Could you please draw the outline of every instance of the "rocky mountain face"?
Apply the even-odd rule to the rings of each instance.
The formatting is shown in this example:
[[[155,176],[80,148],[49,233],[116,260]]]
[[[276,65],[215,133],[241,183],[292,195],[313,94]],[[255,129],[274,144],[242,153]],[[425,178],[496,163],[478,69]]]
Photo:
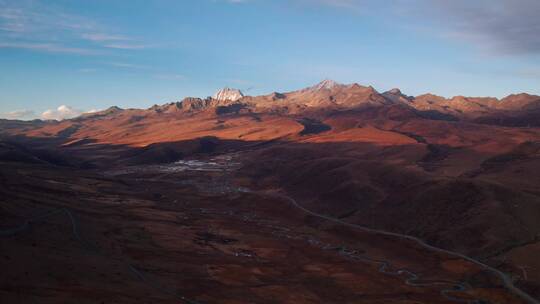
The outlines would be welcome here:
[[[364,226],[414,235],[440,247],[457,250],[502,267],[505,272],[519,274],[524,264],[529,272],[528,289],[540,296],[540,271],[532,272],[538,264],[540,227],[538,220],[540,213],[540,127],[540,97],[527,94],[512,95],[502,99],[457,96],[450,99],[430,94],[412,97],[396,88],[381,94],[372,87],[326,80],[316,85],[292,92],[274,92],[269,95],[240,97],[241,92],[225,90],[210,98],[190,98],[145,109],[123,109],[116,107],[64,121],[20,121],[0,120],[0,161],[58,167],[103,169],[171,163],[181,160],[241,151],[242,166],[232,180],[251,189],[284,189],[312,210]]]
[[[332,90],[336,88],[343,87],[343,85],[338,83],[335,81],[328,79],[327,79],[309,88],[303,90],[306,91],[318,92],[322,90]]]
[[[400,89],[396,88],[395,88],[381,94],[383,95],[383,96],[394,103],[403,103],[408,104],[414,100],[414,97],[405,95],[402,93]]]
[[[371,109],[385,112],[386,117],[403,117],[418,116],[431,119],[453,121],[467,121],[477,123],[526,127],[540,125],[540,96],[521,93],[500,99],[489,97],[472,97],[458,96],[447,98],[431,94],[420,95],[415,97],[406,95],[397,88],[381,93],[370,86],[364,86],[357,84],[341,84],[331,80],[325,80],[315,85],[295,91],[283,93],[275,92],[268,95],[254,96],[244,96],[240,90],[227,88],[218,91],[214,96],[203,99],[199,98],[188,97],[179,102],[157,105],[145,110],[130,109],[126,110],[113,106],[106,110],[94,113],[84,114],[75,120],[134,115],[144,116],[150,113],[164,114],[206,112],[213,112],[221,115],[226,114],[243,112],[262,113],[278,113],[292,115],[297,115],[352,110]]]
[[[414,97],[406,95],[396,88],[383,93],[377,92],[373,87],[356,84],[341,84],[331,80],[324,80],[316,85],[296,91],[285,93],[274,93],[267,95],[252,97],[244,97],[240,91],[226,88],[217,93],[210,102],[195,108],[189,106],[184,108],[191,110],[200,110],[208,107],[227,106],[232,102],[242,104],[244,108],[254,112],[267,112],[297,114],[307,112],[348,110],[357,108],[397,106],[402,107],[425,117],[447,120],[463,120],[484,123],[520,126],[540,125],[540,120],[536,119],[540,114],[540,96],[525,94],[511,95],[500,100],[492,97],[472,97],[458,96],[447,98],[431,94],[427,94]]]
[[[213,95],[212,98],[219,101],[236,101],[244,97],[243,93],[240,90],[236,89],[232,89],[227,87],[225,88],[220,90]]]

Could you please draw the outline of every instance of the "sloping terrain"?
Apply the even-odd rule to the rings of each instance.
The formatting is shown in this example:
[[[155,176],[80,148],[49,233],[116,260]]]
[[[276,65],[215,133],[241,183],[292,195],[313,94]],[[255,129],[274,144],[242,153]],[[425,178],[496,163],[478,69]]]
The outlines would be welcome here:
[[[278,195],[235,188],[223,171],[173,170],[176,165],[157,167],[142,166],[136,171],[111,170],[100,173],[43,165],[2,162],[0,191],[2,195],[0,236],[2,276],[0,280],[0,299],[7,303],[58,303],[58,301],[84,303],[313,303],[458,303],[480,300],[489,303],[528,303],[504,288],[500,279],[479,266],[464,259],[428,250],[411,241],[375,234],[311,216]],[[215,160],[201,159],[198,163],[211,167]]]
[[[258,195],[270,191],[283,193],[316,214],[352,224],[417,237],[434,246],[464,254],[507,273],[517,287],[540,299],[540,268],[534,256],[539,256],[540,216],[540,131],[537,127],[539,97],[523,94],[502,99],[457,97],[447,99],[433,95],[410,97],[395,89],[381,94],[371,87],[326,81],[309,88],[291,92],[252,97],[231,90],[233,98],[192,98],[143,110],[112,108],[65,121],[33,122],[0,121],[1,136],[0,159],[2,166],[5,229],[39,213],[44,204],[78,210],[89,222],[91,237],[108,244],[143,265],[146,258],[152,261],[144,270],[161,279],[166,286],[181,286],[181,294],[204,302],[242,303],[246,297],[257,303],[454,303],[441,288],[403,286],[403,278],[390,278],[376,265],[367,273],[325,250],[318,252],[275,239],[271,231],[252,232],[250,224],[239,224],[237,219],[224,220],[225,213],[251,212],[287,223],[283,227],[295,230],[294,239],[306,232],[311,236],[324,237],[337,248],[341,242],[359,242],[394,264],[414,266],[416,275],[461,281],[474,286],[467,295],[493,303],[520,303],[515,294],[501,288],[500,279],[470,263],[458,262],[407,242],[396,248],[383,237],[345,229],[341,225],[295,211],[282,199]],[[52,263],[66,233],[55,234],[53,247],[37,242],[48,236],[29,234],[2,241],[15,251],[31,252],[31,241],[46,252],[47,264]],[[217,168],[181,169],[148,174],[178,161],[197,165],[197,160],[237,154],[233,170]],[[223,256],[206,257],[205,249],[246,258],[263,257],[248,268]],[[120,225],[135,226],[133,235],[116,235],[103,239],[99,234]],[[1,291],[14,300],[22,287],[38,284],[28,279]],[[46,221],[46,225],[56,225],[69,232],[69,219],[64,213]],[[111,267],[111,260],[89,257],[82,267]],[[90,255],[76,245],[76,234],[66,256]],[[124,292],[140,299],[146,295],[132,284]],[[178,217],[196,218],[197,229],[187,224],[187,233]],[[193,201],[189,212],[170,202],[187,200]],[[111,294],[113,287],[92,287],[83,281],[79,285]],[[283,279],[292,275],[288,259],[301,262],[289,281]],[[192,213],[207,208],[222,208],[214,215]],[[215,231],[194,231],[206,225],[220,227]],[[357,286],[355,281],[376,285],[372,290]],[[58,293],[63,295],[83,287],[72,286]],[[73,202],[79,194],[86,198],[81,206]],[[194,252],[201,253],[201,260],[186,259]],[[93,219],[110,209],[107,220]],[[191,264],[205,264],[205,270],[184,266]],[[195,240],[204,250],[187,243],[186,239]],[[129,268],[124,267],[119,276],[129,276]],[[163,294],[154,301],[172,301]],[[106,283],[116,287],[115,278]],[[18,264],[31,257],[21,256]],[[117,302],[135,301],[128,297]],[[231,187],[239,191],[222,192]],[[168,274],[167,268],[180,271]],[[47,203],[39,194],[47,194]],[[185,268],[188,276],[178,273]],[[13,267],[13,276],[20,275]]]

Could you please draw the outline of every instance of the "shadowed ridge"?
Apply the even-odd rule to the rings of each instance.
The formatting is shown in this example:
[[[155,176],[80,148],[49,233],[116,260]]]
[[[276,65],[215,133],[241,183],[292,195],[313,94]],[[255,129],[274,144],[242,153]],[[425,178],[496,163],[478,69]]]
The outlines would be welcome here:
[[[90,113],[85,113],[80,116],[73,119],[74,120],[89,118],[93,118],[105,116],[114,115],[122,112],[125,111],[125,110],[117,106],[112,106],[104,110]]]
[[[525,109],[540,108],[540,96],[523,93],[518,94],[512,94],[500,100],[499,107],[506,110],[514,110]]]
[[[408,96],[402,93],[400,89],[396,88],[394,88],[390,90],[383,93],[382,94],[385,98],[392,102],[397,103],[411,103],[414,98],[415,97]]]

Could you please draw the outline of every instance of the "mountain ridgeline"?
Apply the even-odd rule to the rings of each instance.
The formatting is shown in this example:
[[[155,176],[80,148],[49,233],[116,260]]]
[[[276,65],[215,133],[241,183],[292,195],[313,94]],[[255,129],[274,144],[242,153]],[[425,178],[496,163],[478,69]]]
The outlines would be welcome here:
[[[238,288],[252,292],[252,275],[267,266],[269,251],[278,256],[286,271],[277,276],[273,265],[269,282],[296,272],[303,274],[298,282],[312,282],[318,291],[329,276],[327,270],[330,255],[336,254],[340,267],[361,267],[355,273],[377,268],[341,259],[347,252],[359,254],[378,244],[375,252],[388,252],[399,267],[415,269],[425,278],[449,278],[484,290],[468,296],[485,301],[467,303],[526,303],[520,300],[512,300],[496,278],[477,266],[432,252],[427,260],[418,246],[367,233],[351,234],[343,229],[354,225],[414,236],[436,247],[464,254],[508,274],[519,288],[540,299],[540,223],[540,97],[526,94],[511,95],[502,99],[457,96],[449,99],[429,94],[413,97],[395,89],[381,93],[372,87],[326,80],[311,87],[286,93],[276,92],[260,96],[246,96],[239,90],[225,88],[209,98],[193,98],[143,109],[122,109],[117,107],[61,121],[28,121],[0,120],[0,164],[10,170],[0,170],[0,193],[6,198],[24,194],[23,201],[28,197],[69,204],[69,209],[77,202],[85,215],[93,207],[100,216],[118,209],[113,219],[125,225],[125,214],[132,214],[135,224],[143,215],[149,217],[142,230],[157,225],[147,249],[159,243],[172,246],[161,259],[165,260],[180,248],[191,248],[196,254],[183,255],[173,262],[185,263],[187,255],[200,258],[189,265],[205,265],[194,273],[208,275],[207,256],[214,255],[218,264],[236,259],[242,263],[265,263],[253,268],[247,264],[223,271],[214,270],[206,286],[215,286],[216,274],[235,274],[218,285],[226,289],[219,297],[230,292],[231,283],[241,277],[250,281]],[[287,230],[272,231],[272,242],[262,243],[260,235],[249,238],[256,243],[245,252],[244,238],[247,232],[260,233],[266,229],[257,229],[245,219],[257,212],[260,219],[275,218],[277,223],[294,214],[292,200],[304,208],[291,222],[301,228],[302,238],[273,238]],[[215,217],[232,225],[243,225],[234,236],[221,237],[215,234],[228,233],[228,229],[211,231],[199,221],[209,216],[202,208],[224,208]],[[288,246],[301,244],[306,232],[333,236],[334,240],[314,254],[314,239],[310,238],[307,247],[291,251]],[[359,293],[350,293],[350,286],[368,286],[336,269],[339,278],[346,280],[347,288],[333,294],[350,294],[355,304]],[[380,294],[403,286],[403,279],[410,281],[410,277],[398,275],[382,281]],[[417,301],[424,303],[449,303],[438,291]],[[196,235],[181,238],[192,218],[190,222],[206,229]],[[290,267],[303,259],[295,256],[302,252],[309,252],[308,268],[297,269]],[[194,211],[186,217],[170,213],[175,208]],[[312,257],[319,257],[325,266],[313,269]],[[161,240],[163,232],[173,228],[183,229]],[[279,239],[287,245],[279,250],[269,246]],[[266,196],[276,191],[295,200]],[[246,210],[246,216],[234,218],[237,208]],[[315,271],[326,279],[307,280]],[[400,293],[408,296],[411,290],[426,291],[416,286]],[[366,303],[390,303],[385,301],[368,298]],[[149,205],[166,210],[146,212]],[[412,259],[410,266],[401,264],[406,256]],[[330,304],[336,299],[309,302]],[[131,199],[145,199],[137,207]],[[211,254],[198,255],[204,246]],[[85,200],[80,200],[81,191],[87,191]],[[124,242],[126,234],[122,232],[117,237]],[[125,250],[140,256],[139,250]],[[343,247],[349,240],[353,246]],[[369,272],[370,283],[375,274]],[[184,286],[183,282],[169,286]],[[327,286],[337,286],[332,280]],[[87,178],[96,175],[97,181]]]
[[[188,97],[179,102],[170,103],[162,105],[156,105],[147,110],[147,115],[151,112],[164,113],[192,113],[206,111],[213,111],[218,114],[245,113],[275,113],[296,115],[321,113],[378,108],[391,109],[400,115],[412,115],[434,120],[467,121],[476,123],[523,127],[540,126],[540,96],[526,94],[526,93],[511,95],[501,99],[490,97],[470,97],[458,96],[447,98],[431,94],[426,94],[414,97],[403,94],[399,89],[393,89],[386,92],[380,93],[370,86],[364,86],[357,84],[340,84],[331,80],[325,80],[314,86],[299,90],[285,93],[275,92],[267,95],[257,96],[246,96],[238,89],[224,88],[212,96],[204,99]],[[121,110],[117,107],[112,107],[104,111],[85,115],[80,118],[92,118],[116,114]]]

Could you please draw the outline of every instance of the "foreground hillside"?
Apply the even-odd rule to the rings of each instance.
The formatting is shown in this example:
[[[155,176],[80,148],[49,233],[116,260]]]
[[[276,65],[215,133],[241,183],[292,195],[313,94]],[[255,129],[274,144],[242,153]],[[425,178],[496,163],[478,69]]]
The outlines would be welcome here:
[[[114,257],[134,260],[126,264],[146,271],[169,286],[184,286],[177,289],[202,302],[240,303],[245,296],[257,303],[452,303],[457,301],[433,283],[423,287],[402,283],[408,276],[403,272],[388,276],[377,263],[367,272],[352,264],[350,251],[367,253],[430,280],[460,281],[455,291],[470,285],[460,297],[492,303],[534,303],[508,288],[495,273],[475,264],[423,248],[413,241],[398,242],[380,235],[362,232],[340,222],[416,237],[436,247],[465,255],[504,272],[517,287],[533,297],[540,298],[540,265],[535,257],[540,254],[540,160],[539,97],[523,94],[502,99],[457,97],[450,99],[429,95],[409,97],[396,90],[380,93],[369,87],[326,82],[294,92],[251,97],[234,90],[223,91],[208,99],[191,98],[147,109],[112,109],[59,122],[1,121],[2,141],[0,146],[4,199],[2,214],[7,228],[52,207],[70,208],[85,216],[90,241],[115,251]],[[55,263],[64,237],[76,238],[56,229],[51,235],[41,230],[3,240],[6,249],[29,252],[33,243],[46,253],[47,263]],[[267,224],[292,232],[278,241],[271,230],[252,231],[253,223],[237,221],[247,215],[280,222]],[[15,298],[15,289],[40,283],[23,279],[14,267],[12,275],[22,281],[1,292]],[[224,166],[199,168],[196,161],[219,157]],[[88,257],[83,267],[111,267],[107,262]],[[98,279],[58,291],[63,295],[86,288]],[[87,256],[76,241],[65,256]],[[293,200],[318,216],[292,208],[283,195]],[[60,215],[45,224],[70,227]],[[184,167],[170,171],[166,165],[180,161]],[[46,245],[37,241],[49,236],[58,244]],[[196,251],[203,260],[185,260]],[[360,281],[374,288],[363,289],[352,282]],[[234,258],[252,259],[249,267]],[[236,290],[230,298],[222,298],[230,288]],[[298,268],[291,278],[291,259]],[[131,295],[136,286],[126,286],[125,292]],[[206,269],[186,266],[203,263]],[[17,264],[31,257],[18,256]],[[142,290],[133,297],[146,297]],[[67,276],[54,280],[72,280]],[[202,210],[212,209],[211,216]],[[341,221],[328,222],[324,217]]]

